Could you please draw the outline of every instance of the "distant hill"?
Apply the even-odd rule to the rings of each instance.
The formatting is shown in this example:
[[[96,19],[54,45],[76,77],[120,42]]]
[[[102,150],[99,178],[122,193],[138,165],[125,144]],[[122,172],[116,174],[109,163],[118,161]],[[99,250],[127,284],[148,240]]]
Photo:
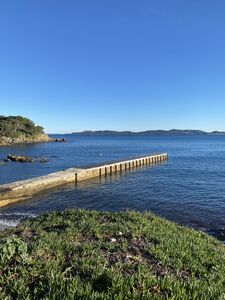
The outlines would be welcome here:
[[[44,128],[40,126],[36,126],[33,121],[30,120],[30,119],[19,116],[0,116],[0,145],[6,145],[16,143],[39,142],[45,141],[49,141],[50,139],[44,132]]]
[[[150,130],[138,132],[126,131],[113,131],[109,130],[97,131],[89,131],[77,132],[73,132],[74,135],[98,136],[119,136],[124,135],[153,136],[157,135],[160,136],[168,136],[195,135],[202,135],[200,136],[207,135],[225,135],[225,132],[216,131],[212,132],[207,132],[199,130],[184,130],[172,129],[170,130]]]

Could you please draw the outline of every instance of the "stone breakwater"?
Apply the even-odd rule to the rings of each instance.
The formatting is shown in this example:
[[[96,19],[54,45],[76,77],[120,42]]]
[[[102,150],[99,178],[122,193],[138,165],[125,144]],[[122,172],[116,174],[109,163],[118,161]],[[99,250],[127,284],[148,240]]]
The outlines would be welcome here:
[[[169,158],[167,153],[162,153],[133,159],[99,166],[85,169],[73,168],[68,169],[63,171],[56,172],[51,174],[30,179],[11,183],[2,185],[0,185],[0,207],[19,201],[26,199],[39,192],[55,187],[63,185],[69,183],[76,183],[80,181],[96,177],[106,176],[116,172],[129,171],[127,170],[145,165],[159,163],[165,161]]]

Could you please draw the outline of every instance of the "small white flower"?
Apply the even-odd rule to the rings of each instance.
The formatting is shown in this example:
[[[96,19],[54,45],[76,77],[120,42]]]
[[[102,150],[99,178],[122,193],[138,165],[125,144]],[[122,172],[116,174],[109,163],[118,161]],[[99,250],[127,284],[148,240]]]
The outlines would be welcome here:
[[[110,242],[113,243],[117,242],[118,241],[114,238],[110,238]]]

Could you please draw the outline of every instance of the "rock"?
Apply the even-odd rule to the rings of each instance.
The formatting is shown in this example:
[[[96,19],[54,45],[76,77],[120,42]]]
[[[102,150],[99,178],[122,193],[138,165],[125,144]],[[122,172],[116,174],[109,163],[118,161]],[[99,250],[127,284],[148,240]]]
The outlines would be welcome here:
[[[33,162],[33,158],[31,157],[24,156],[14,155],[8,154],[7,159],[11,161],[18,162],[29,162],[29,163]]]
[[[50,162],[45,158],[36,158],[25,156],[14,155],[8,154],[7,158],[3,160],[6,162],[12,161],[15,162],[27,162],[31,163],[32,162],[47,163]]]
[[[18,138],[12,138],[4,137],[0,137],[0,147],[3,146],[9,146],[15,144],[26,144],[35,143],[50,142],[55,141],[55,140],[51,138],[44,134],[40,135],[39,135],[32,138],[27,138],[29,137],[22,136]]]
[[[38,162],[43,163],[47,163],[50,162],[46,159],[42,159]]]
[[[57,138],[56,137],[55,142],[64,142],[67,141],[63,138]]]
[[[111,243],[114,243],[118,241],[114,238],[111,238],[109,239]]]

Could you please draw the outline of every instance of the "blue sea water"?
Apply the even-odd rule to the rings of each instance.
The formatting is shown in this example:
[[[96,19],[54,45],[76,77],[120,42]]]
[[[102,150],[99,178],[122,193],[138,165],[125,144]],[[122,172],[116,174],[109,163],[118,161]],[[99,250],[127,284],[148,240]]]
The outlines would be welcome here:
[[[150,211],[184,225],[207,231],[225,241],[225,136],[110,136],[100,137],[88,136],[64,135],[68,142],[62,143],[49,143],[11,146],[0,148],[0,160],[4,159],[8,153],[32,156],[39,158],[46,158],[50,161],[46,164],[34,163],[6,163],[0,166],[0,184],[42,175],[72,167],[84,167],[102,164],[112,161],[121,160],[154,153],[165,152],[169,154],[168,162],[152,166],[145,166],[119,174],[90,180],[78,183],[76,186],[72,184],[38,194],[31,199],[15,204],[0,209],[0,224],[15,225],[21,220],[54,210],[76,207],[91,209],[115,211],[129,209],[144,211]]]

